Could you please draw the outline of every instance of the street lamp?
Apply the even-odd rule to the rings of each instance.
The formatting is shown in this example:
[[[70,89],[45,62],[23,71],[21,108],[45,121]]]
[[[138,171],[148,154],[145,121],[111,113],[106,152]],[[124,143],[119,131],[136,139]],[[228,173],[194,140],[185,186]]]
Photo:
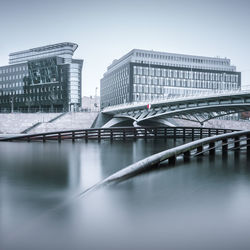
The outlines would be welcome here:
[[[10,100],[11,106],[11,113],[13,113],[14,107],[14,98],[12,96]]]
[[[149,110],[151,106],[151,83],[150,68],[150,60],[149,58],[148,65],[149,63],[148,76],[148,90],[149,100],[149,104],[147,104],[147,109]]]

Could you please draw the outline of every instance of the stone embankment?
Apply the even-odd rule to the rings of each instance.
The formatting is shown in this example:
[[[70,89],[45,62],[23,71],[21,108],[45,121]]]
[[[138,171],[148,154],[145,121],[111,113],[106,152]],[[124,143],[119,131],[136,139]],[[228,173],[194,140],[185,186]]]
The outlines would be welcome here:
[[[18,113],[4,114],[0,114],[0,134],[11,134],[34,133],[38,133],[54,131],[63,130],[77,129],[90,128],[96,118],[98,114],[97,112],[80,112],[74,113],[68,112],[70,113]]]

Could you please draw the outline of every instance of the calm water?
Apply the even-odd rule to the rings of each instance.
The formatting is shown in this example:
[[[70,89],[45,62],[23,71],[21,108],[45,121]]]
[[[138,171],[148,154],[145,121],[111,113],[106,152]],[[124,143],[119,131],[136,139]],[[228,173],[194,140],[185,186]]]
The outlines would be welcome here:
[[[193,158],[189,163],[183,164],[182,160],[178,161],[176,166],[171,168],[166,166],[151,172],[142,174],[128,180],[101,188],[82,197],[78,195],[87,188],[120,169],[132,163],[149,155],[183,143],[182,141],[162,140],[139,140],[126,142],[100,142],[76,143],[64,142],[60,144],[55,142],[47,143],[0,143],[0,249],[24,249],[31,250],[42,249],[250,249],[250,156],[244,151],[237,154],[231,151],[225,159],[219,153],[214,157]]]

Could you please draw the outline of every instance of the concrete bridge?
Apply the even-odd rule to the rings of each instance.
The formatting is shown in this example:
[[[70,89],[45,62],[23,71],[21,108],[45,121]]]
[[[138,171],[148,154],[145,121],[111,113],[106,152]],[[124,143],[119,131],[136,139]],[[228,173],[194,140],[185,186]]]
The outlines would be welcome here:
[[[101,113],[109,115],[113,118],[102,127],[111,127],[126,121],[130,121],[134,126],[158,124],[162,124],[170,126],[174,126],[166,120],[169,118],[178,118],[197,122],[203,125],[204,122],[218,117],[250,110],[250,91],[240,91],[236,92],[213,93],[205,95],[185,97],[186,96],[172,99],[159,100],[151,102],[138,102],[108,107],[103,109]]]

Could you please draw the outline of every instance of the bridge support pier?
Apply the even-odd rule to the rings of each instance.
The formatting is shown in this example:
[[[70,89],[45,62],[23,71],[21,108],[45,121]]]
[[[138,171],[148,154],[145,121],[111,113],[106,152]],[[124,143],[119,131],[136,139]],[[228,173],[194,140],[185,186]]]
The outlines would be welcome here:
[[[237,151],[239,149],[240,145],[239,137],[235,137],[234,140],[234,147]]]
[[[250,134],[249,135],[248,133],[246,142],[247,144],[247,151],[250,152]]]
[[[175,165],[176,161],[176,157],[174,156],[173,156],[168,159],[169,165]]]
[[[212,142],[210,143],[209,144],[209,154],[211,155],[215,155],[215,144],[216,143]]]
[[[197,148],[197,152],[199,155],[203,155],[202,150],[203,152],[203,146],[198,146]]]
[[[184,162],[186,162],[190,160],[190,154],[191,156],[190,151],[188,151],[184,153]]]
[[[228,143],[227,139],[223,139],[222,142],[222,153],[225,154],[227,153],[228,149]]]

